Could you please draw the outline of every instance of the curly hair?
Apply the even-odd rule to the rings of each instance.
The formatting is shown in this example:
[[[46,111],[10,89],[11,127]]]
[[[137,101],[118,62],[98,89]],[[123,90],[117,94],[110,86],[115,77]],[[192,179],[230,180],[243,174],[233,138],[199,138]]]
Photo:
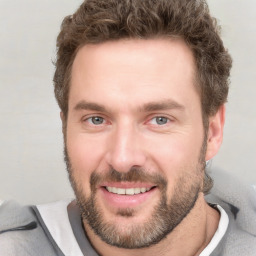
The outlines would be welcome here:
[[[61,30],[57,39],[57,58],[55,63],[56,67],[54,77],[55,95],[60,108],[65,117],[68,111],[68,103],[69,85],[71,74],[71,68],[77,52],[84,44],[96,44],[112,40],[116,40],[128,38],[133,39],[148,39],[158,37],[178,37],[183,39],[193,52],[195,59],[197,71],[197,86],[201,97],[202,109],[204,117],[208,117],[215,114],[220,106],[226,102],[228,93],[230,69],[232,64],[231,58],[224,46],[220,37],[219,28],[215,19],[210,16],[208,6],[204,0],[107,0],[85,0],[74,14],[66,17],[62,23]]]
[[[56,68],[54,78],[55,96],[61,110],[66,118],[68,111],[68,103],[69,89],[71,77],[71,70],[73,62],[79,49],[86,44],[95,44],[122,39],[151,39],[161,37],[171,38],[176,37],[183,39],[194,55],[196,66],[196,87],[201,98],[202,113],[205,130],[207,130],[208,124],[208,118],[216,113],[220,106],[224,104],[227,100],[229,85],[229,78],[232,61],[230,56],[224,46],[220,36],[220,30],[215,18],[211,17],[207,3],[203,0],[90,0],[85,0],[74,14],[66,17],[62,22],[61,29],[57,39],[57,58],[55,64]]]

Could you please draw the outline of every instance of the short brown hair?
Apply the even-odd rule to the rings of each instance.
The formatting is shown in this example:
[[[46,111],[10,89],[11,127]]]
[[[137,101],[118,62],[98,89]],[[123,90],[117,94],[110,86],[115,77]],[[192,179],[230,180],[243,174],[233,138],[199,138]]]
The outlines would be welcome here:
[[[55,92],[55,96],[62,112],[66,118],[68,111],[68,104],[69,86],[71,75],[71,68],[77,52],[84,44],[95,44],[113,40],[134,38],[139,39],[148,39],[158,37],[178,37],[183,39],[191,49],[194,55],[197,68],[197,87],[200,94],[204,121],[210,116],[215,114],[220,106],[226,102],[228,93],[230,69],[232,63],[231,58],[224,46],[219,34],[219,28],[215,19],[210,16],[208,6],[204,0],[91,0],[85,0],[74,14],[66,17],[63,21],[60,32],[57,39],[57,50],[56,69],[54,77]]]
[[[79,49],[86,44],[95,44],[122,39],[132,39],[171,38],[175,37],[182,38],[193,52],[196,65],[196,87],[201,98],[203,121],[206,137],[208,128],[208,117],[214,115],[222,104],[226,103],[229,85],[229,78],[232,61],[230,56],[224,46],[220,37],[219,28],[215,19],[210,16],[208,6],[204,0],[85,0],[76,12],[72,15],[65,18],[62,23],[61,30],[57,39],[57,52],[56,69],[54,77],[55,92],[55,96],[65,119],[68,113],[68,103],[69,89],[71,77],[71,70],[73,62]],[[207,194],[210,190],[213,184],[211,177],[205,172],[203,193]]]

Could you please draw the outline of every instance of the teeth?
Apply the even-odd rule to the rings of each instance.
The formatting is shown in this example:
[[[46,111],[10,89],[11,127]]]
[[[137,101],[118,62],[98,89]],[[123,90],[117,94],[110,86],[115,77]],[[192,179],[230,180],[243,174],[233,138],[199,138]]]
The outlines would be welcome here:
[[[126,189],[118,188],[117,187],[117,192],[115,193],[122,195],[124,195],[126,191],[124,190]],[[112,190],[113,192],[113,189]]]
[[[137,194],[144,193],[150,190],[150,188],[128,188],[126,189],[122,188],[110,187],[106,187],[107,190],[112,193],[122,195],[132,195]]]
[[[125,194],[130,195],[134,195],[135,193],[135,189],[131,188],[127,189],[125,189]]]
[[[138,194],[142,192],[141,191],[140,188],[135,188],[134,190],[134,194]]]
[[[146,188],[141,188],[141,192],[143,193],[146,192]]]

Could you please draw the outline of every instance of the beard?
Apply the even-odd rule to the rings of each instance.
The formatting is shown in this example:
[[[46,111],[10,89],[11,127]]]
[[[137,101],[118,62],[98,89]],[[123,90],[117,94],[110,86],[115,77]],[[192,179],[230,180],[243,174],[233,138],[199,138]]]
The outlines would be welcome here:
[[[198,161],[192,166],[176,171],[184,174],[179,177],[172,190],[172,197],[168,201],[168,195],[167,190],[168,182],[166,178],[160,174],[161,172],[156,171],[155,174],[150,174],[145,170],[141,168],[132,168],[126,173],[121,173],[113,169],[109,170],[103,174],[95,171],[91,174],[90,183],[91,195],[87,198],[84,192],[82,183],[75,176],[76,170],[73,169],[65,146],[65,159],[70,181],[76,196],[77,202],[83,219],[100,239],[110,245],[121,248],[132,249],[144,248],[158,243],[174,230],[189,213],[193,208],[198,198],[200,192],[202,192],[202,183],[204,174],[205,164],[204,160],[206,148],[206,140],[204,140]],[[132,217],[136,215],[136,211],[130,208],[117,210],[116,215],[125,218],[131,218],[130,222],[124,226],[106,220],[100,206],[98,204],[96,196],[97,187],[102,181],[115,182],[150,182],[156,185],[160,192],[160,199],[154,207],[151,215],[146,222],[137,224],[133,223]]]

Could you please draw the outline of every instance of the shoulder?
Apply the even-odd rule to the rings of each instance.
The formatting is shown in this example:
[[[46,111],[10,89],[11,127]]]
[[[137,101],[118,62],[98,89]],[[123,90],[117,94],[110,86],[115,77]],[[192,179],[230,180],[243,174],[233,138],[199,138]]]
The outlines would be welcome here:
[[[22,206],[17,203],[13,201],[6,201],[1,204],[0,209],[0,255],[7,256],[13,256],[20,255],[18,256],[29,255],[56,255],[53,249],[40,224],[32,207],[30,206]]]
[[[220,205],[225,210],[229,217],[229,226],[224,241],[223,255],[246,255],[248,256],[255,255],[256,247],[256,192],[254,184],[245,184],[237,178],[228,173],[221,170],[214,170],[211,175],[214,180],[214,186],[210,194],[206,196],[206,200],[211,203],[215,203]]]

